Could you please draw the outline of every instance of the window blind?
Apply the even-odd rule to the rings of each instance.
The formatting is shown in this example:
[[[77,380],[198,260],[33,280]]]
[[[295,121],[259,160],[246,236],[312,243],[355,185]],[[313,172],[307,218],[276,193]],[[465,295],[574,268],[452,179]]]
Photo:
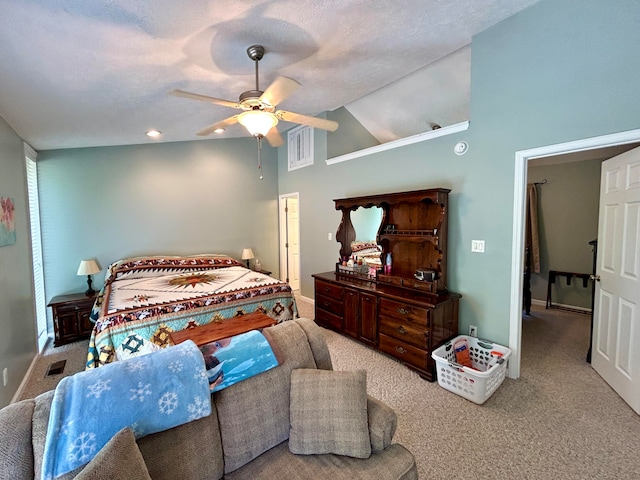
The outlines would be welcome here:
[[[35,312],[37,328],[38,344],[39,351],[42,351],[48,338],[44,281],[43,261],[40,222],[37,172],[36,161],[37,153],[26,144],[24,146],[25,153],[27,184],[32,256],[33,270],[33,280],[35,300]]]

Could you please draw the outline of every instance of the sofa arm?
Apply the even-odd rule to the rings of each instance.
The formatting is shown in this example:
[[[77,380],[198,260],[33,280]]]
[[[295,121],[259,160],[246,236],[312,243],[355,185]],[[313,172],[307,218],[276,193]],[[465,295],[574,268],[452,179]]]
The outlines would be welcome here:
[[[394,410],[382,402],[368,395],[367,404],[369,430],[372,453],[379,453],[386,449],[391,443],[397,427],[397,416]]]
[[[0,479],[22,480],[35,477],[34,468],[34,460],[32,444],[32,419],[35,403],[33,398],[9,405],[0,410]]]

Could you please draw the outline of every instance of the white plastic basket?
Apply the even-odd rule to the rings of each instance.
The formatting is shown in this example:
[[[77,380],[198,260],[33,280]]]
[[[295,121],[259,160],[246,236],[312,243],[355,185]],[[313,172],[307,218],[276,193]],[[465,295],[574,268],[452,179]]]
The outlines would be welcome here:
[[[432,357],[436,363],[437,378],[440,386],[465,398],[477,404],[482,404],[491,396],[504,380],[511,351],[509,348],[484,340],[473,337],[461,335],[447,342],[432,352]],[[453,345],[460,339],[467,339],[471,361],[473,368],[466,367],[457,363]],[[496,360],[488,369],[491,359]]]

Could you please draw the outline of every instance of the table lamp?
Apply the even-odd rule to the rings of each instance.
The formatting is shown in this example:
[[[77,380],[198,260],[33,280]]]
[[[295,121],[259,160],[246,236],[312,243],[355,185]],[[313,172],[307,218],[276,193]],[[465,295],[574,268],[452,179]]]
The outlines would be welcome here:
[[[243,250],[241,259],[246,261],[247,268],[251,268],[249,266],[249,260],[254,258],[254,255],[251,248],[244,248]]]
[[[92,280],[91,275],[100,272],[100,268],[95,260],[81,260],[77,273],[77,275],[87,275],[87,279],[88,289],[84,292],[88,296],[93,296],[96,292],[92,288]]]

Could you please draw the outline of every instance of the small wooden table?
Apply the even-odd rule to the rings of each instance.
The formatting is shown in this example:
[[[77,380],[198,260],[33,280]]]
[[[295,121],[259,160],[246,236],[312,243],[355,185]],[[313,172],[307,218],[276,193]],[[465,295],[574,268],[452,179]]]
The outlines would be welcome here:
[[[170,333],[170,337],[173,344],[178,344],[189,339],[193,341],[199,347],[205,344],[244,333],[253,330],[274,326],[277,321],[260,312],[256,312],[224,320],[221,322],[213,322],[206,325],[194,327],[179,331]]]

